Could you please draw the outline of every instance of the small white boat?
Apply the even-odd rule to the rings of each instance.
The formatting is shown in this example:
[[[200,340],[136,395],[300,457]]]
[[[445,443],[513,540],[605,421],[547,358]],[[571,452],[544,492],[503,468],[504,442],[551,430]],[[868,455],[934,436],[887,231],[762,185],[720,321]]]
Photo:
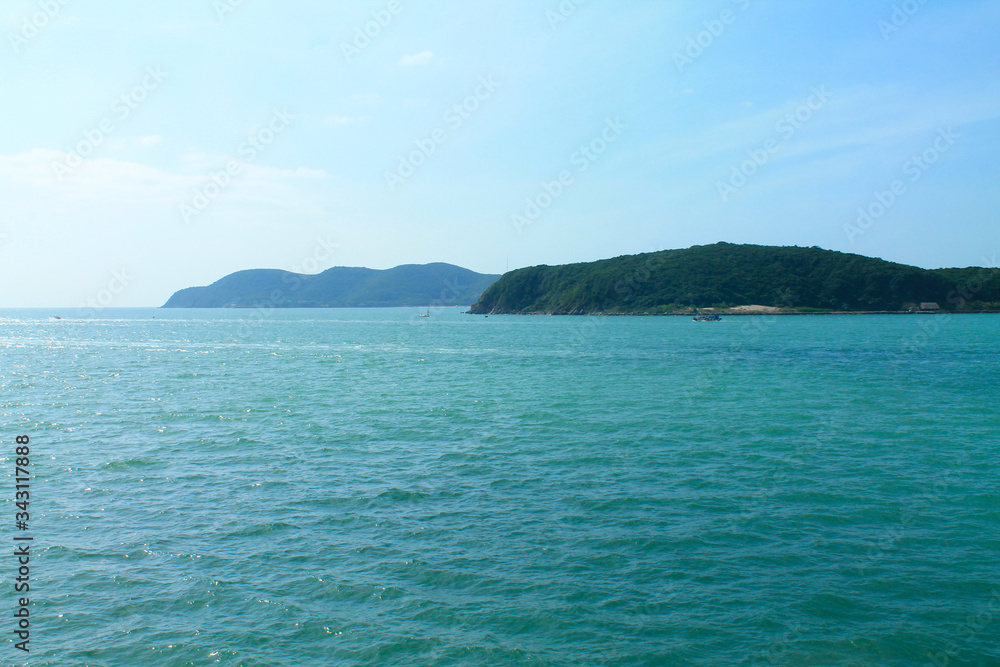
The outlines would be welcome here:
[[[428,308],[426,313],[420,313],[419,312],[418,317],[425,318],[429,318],[430,316],[429,308]]]

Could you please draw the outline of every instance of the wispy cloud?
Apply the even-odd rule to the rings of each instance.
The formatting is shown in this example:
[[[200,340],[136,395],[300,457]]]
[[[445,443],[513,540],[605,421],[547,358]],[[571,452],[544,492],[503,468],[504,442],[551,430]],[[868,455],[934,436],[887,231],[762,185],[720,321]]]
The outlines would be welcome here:
[[[898,85],[856,86],[843,90],[833,89],[833,98],[826,107],[819,111],[795,133],[794,141],[784,142],[775,162],[812,156],[825,158],[831,153],[851,153],[866,148],[881,148],[914,139],[945,125],[959,125],[997,118],[1000,114],[997,91],[993,89],[954,88],[947,94],[932,99]],[[776,125],[803,104],[809,93],[805,92],[779,105],[764,109],[743,105],[749,112],[736,114],[722,121],[706,126],[697,133],[669,133],[643,150],[645,159],[680,164],[707,161],[745,158],[744,151],[757,146],[770,137],[782,138]]]
[[[30,192],[56,193],[61,200],[105,198],[106,201],[143,201],[158,205],[172,205],[177,200],[181,200],[186,191],[206,180],[205,171],[225,161],[225,157],[211,157],[203,155],[186,155],[184,174],[160,170],[140,163],[109,158],[87,159],[73,177],[60,184],[52,171],[51,163],[67,158],[64,152],[47,149],[35,149],[27,152],[13,155],[0,155],[0,178],[17,187],[18,196],[28,196]],[[245,164],[239,182],[247,187],[233,189],[234,195],[227,194],[227,199],[253,198],[270,188],[313,182],[328,178],[327,171],[301,167],[292,169],[256,164]],[[15,196],[13,191],[7,196]]]
[[[435,58],[435,54],[430,49],[416,54],[404,56],[399,62],[401,65],[409,67],[414,66],[423,66],[432,62]]]

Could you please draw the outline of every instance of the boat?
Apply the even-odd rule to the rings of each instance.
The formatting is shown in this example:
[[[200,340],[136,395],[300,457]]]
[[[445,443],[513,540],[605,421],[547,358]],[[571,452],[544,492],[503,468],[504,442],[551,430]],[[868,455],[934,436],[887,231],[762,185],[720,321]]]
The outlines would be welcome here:
[[[692,319],[697,322],[716,322],[721,321],[721,317],[718,315],[697,315]]]
[[[420,313],[419,312],[418,317],[425,318],[429,318],[430,316],[429,308],[428,308],[426,313]]]

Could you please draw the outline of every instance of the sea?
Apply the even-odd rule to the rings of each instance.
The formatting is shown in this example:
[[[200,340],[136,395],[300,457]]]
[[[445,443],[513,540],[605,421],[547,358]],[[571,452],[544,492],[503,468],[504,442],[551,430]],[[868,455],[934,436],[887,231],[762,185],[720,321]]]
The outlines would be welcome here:
[[[0,649],[7,664],[42,666],[628,666],[1000,666],[1000,315],[724,317],[719,323],[695,323],[688,317],[586,317],[472,316],[455,309],[331,310],[111,310],[0,310],[0,456],[3,460],[0,578]],[[28,504],[16,507],[17,466],[30,471]],[[29,455],[17,456],[17,436],[29,438]],[[27,543],[30,558],[10,555]],[[30,591],[14,591],[20,577]]]

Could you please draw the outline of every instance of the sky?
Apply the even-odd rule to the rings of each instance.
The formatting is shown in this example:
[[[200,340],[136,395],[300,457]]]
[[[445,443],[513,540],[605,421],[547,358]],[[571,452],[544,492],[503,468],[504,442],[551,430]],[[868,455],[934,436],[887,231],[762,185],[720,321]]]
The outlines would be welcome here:
[[[334,266],[387,267],[445,261],[488,274],[539,264],[553,265],[719,242],[815,246],[925,267],[996,265],[1000,251],[1000,0],[656,0],[298,1],[232,0],[5,0],[0,15],[0,307],[79,307],[161,306],[176,289],[211,283],[236,270],[269,267],[314,274]]]

